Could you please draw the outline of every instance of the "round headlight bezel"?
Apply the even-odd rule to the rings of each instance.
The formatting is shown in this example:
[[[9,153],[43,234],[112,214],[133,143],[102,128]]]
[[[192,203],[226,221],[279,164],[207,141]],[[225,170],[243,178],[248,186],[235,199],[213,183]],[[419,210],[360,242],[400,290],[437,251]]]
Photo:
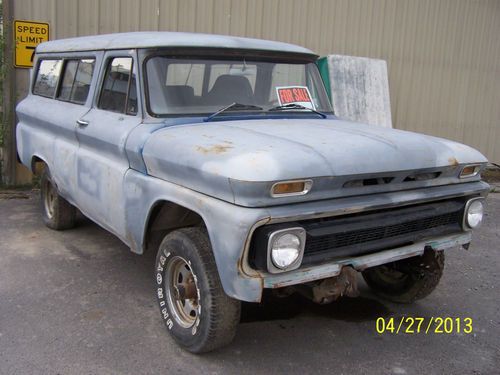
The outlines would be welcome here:
[[[293,228],[289,228],[276,231],[269,236],[268,247],[268,257],[267,266],[269,272],[276,273],[288,271],[296,269],[301,265],[304,251],[306,236],[305,229],[301,227],[297,227]],[[278,252],[282,251],[282,260],[286,255],[286,247],[279,248],[279,241],[286,241],[287,236],[293,236],[288,239],[291,240],[294,236],[296,239],[296,247],[297,255],[287,264],[280,263],[278,259]]]
[[[467,201],[464,211],[463,221],[462,225],[463,229],[468,231],[476,229],[480,227],[484,217],[484,198],[474,198]],[[479,220],[475,219],[473,221],[469,214],[475,214],[475,215],[479,214],[480,216]],[[477,211],[471,213],[472,210],[476,210]],[[477,210],[478,208],[479,212]]]

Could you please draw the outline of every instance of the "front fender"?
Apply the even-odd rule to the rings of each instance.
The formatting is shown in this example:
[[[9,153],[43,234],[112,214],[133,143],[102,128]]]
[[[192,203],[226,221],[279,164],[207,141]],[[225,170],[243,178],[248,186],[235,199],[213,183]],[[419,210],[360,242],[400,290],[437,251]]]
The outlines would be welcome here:
[[[143,174],[134,170],[130,170],[125,174],[124,183],[126,214],[126,239],[133,252],[143,254],[145,247],[145,231],[151,211],[158,201],[170,201],[193,211],[200,215],[204,221],[209,235],[220,279],[226,294],[234,298],[245,301],[256,302],[260,301],[263,287],[261,276],[251,277],[242,273],[241,260],[244,249],[251,230],[255,223],[267,220],[269,216],[267,209],[244,208],[194,191],[172,183]]]

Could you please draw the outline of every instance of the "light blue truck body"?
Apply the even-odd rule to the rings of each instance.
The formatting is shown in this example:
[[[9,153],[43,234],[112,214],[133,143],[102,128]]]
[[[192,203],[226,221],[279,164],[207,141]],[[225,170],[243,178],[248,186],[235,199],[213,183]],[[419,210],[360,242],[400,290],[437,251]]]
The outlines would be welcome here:
[[[458,177],[463,167],[471,163],[483,165],[488,161],[481,153],[465,145],[425,135],[349,122],[330,115],[323,119],[313,113],[297,117],[292,113],[264,116],[225,116],[207,123],[204,117],[155,118],[146,112],[142,68],[146,49],[162,47],[214,47],[214,54],[221,50],[284,51],[291,54],[315,55],[304,48],[286,44],[240,38],[169,33],[135,33],[72,39],[43,43],[37,49],[35,59],[57,57],[91,57],[96,59],[96,68],[87,101],[83,106],[35,95],[31,92],[18,106],[17,144],[20,161],[30,169],[39,160],[47,165],[60,194],[94,221],[117,236],[136,253],[143,253],[147,247],[147,234],[152,213],[159,204],[185,208],[199,215],[207,228],[222,284],[228,296],[247,301],[260,301],[263,289],[296,284],[337,275],[344,264],[359,269],[423,253],[425,246],[442,249],[470,242],[470,231],[425,239],[413,245],[307,267],[277,275],[253,269],[247,259],[251,238],[255,229],[265,224],[343,215],[472,195],[486,195],[489,187],[476,176],[465,180]],[[104,73],[104,60],[113,56],[132,56],[138,81],[138,112],[132,116],[109,112],[95,107]],[[310,194],[277,198],[270,195],[273,183],[304,178],[313,180],[313,187]],[[346,188],[345,184],[353,179],[376,178],[390,175],[392,183]],[[439,171],[439,178],[420,181],[404,181],[409,173]],[[89,124],[84,127],[77,125],[78,119]]]

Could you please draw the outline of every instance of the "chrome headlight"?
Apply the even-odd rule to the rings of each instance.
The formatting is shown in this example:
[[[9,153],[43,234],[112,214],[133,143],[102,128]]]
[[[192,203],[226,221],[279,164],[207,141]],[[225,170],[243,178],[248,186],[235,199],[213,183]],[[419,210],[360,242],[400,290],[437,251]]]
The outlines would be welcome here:
[[[292,270],[298,268],[302,261],[304,251],[306,235],[305,230],[300,227],[295,227],[297,228],[284,229],[271,233],[268,244],[268,269],[270,273],[275,273]]]
[[[468,201],[465,206],[463,224],[463,229],[466,230],[475,229],[479,227],[482,221],[484,212],[483,198],[475,198]]]

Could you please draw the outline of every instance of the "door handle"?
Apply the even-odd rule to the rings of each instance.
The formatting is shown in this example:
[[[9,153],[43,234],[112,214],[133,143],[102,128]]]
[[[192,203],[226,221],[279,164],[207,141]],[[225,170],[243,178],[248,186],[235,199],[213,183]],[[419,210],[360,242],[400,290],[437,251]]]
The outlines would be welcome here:
[[[76,121],[77,125],[81,127],[85,127],[89,125],[89,122],[84,120],[79,119],[79,120]]]

